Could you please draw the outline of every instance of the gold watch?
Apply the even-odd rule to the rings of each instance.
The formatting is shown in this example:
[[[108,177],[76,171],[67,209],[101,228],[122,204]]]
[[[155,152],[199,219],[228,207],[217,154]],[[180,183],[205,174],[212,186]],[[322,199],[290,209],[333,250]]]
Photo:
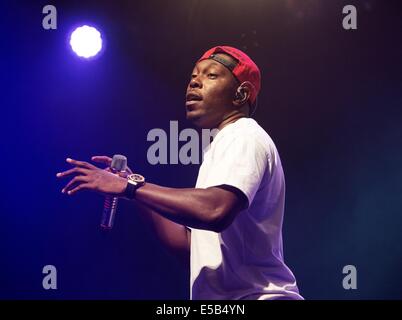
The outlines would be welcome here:
[[[145,179],[142,175],[138,174],[131,174],[127,176],[127,185],[125,190],[124,195],[127,199],[134,199],[136,190],[145,184]]]

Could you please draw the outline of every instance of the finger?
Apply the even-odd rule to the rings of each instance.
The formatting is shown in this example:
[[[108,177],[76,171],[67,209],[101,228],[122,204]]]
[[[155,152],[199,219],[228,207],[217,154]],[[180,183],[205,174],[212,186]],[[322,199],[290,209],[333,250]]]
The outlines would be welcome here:
[[[56,175],[58,178],[65,177],[72,174],[76,173],[80,173],[84,174],[88,172],[86,169],[78,167],[77,167],[70,169],[66,171],[58,173]]]
[[[65,193],[71,188],[75,185],[81,182],[88,182],[88,178],[87,178],[83,176],[77,176],[71,180],[62,190],[62,193]]]
[[[71,190],[67,192],[69,194],[67,195],[72,195],[81,190],[89,189],[90,184],[88,183],[84,183],[79,185],[78,186]]]
[[[79,167],[87,168],[88,169],[92,169],[96,168],[96,167],[89,163],[84,161],[80,161],[69,158],[67,158],[66,161],[71,164],[75,165]]]
[[[98,163],[102,163],[107,165],[110,166],[112,162],[112,158],[111,158],[107,156],[94,156],[90,159],[93,161]]]
[[[79,182],[88,182],[88,177],[84,176],[77,176],[71,180],[62,190],[62,193],[66,193],[70,188],[71,187]]]

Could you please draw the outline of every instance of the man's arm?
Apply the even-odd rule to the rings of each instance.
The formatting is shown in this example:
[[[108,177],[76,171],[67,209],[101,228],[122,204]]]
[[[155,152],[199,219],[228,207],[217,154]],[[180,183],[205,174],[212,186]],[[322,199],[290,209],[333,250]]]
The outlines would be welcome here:
[[[203,189],[199,188],[181,188],[181,189],[162,187],[151,183],[147,183],[136,191],[135,199],[140,203],[145,205],[167,218],[179,224],[191,227],[219,232],[225,229],[233,220],[237,214],[248,205],[248,201],[245,195],[238,189],[232,186],[224,185]],[[56,175],[60,178],[75,174],[76,176],[63,188],[62,192],[72,195],[81,190],[92,190],[104,194],[119,196],[123,195],[127,185],[127,179],[101,169],[89,163],[68,158],[67,161],[76,167]]]
[[[142,218],[151,226],[154,232],[162,243],[177,257],[186,265],[189,265],[191,238],[191,231],[180,223],[176,223],[171,220],[173,220],[190,223],[190,220],[196,220],[192,223],[207,225],[206,229],[219,231],[230,224],[236,214],[236,208],[232,209],[231,201],[238,202],[237,196],[241,199],[240,202],[247,201],[245,196],[235,188],[228,186],[223,186],[204,189],[180,189],[166,188],[154,185],[147,184],[136,191],[136,206],[140,209]],[[203,208],[197,209],[195,203],[204,201],[217,202],[215,210],[213,205],[209,206],[204,204]],[[217,219],[221,221],[213,221],[213,212],[226,216]],[[229,202],[226,206],[224,204],[225,200]],[[245,205],[239,204],[240,208]],[[236,195],[235,199],[232,195]]]
[[[169,188],[147,183],[136,191],[135,200],[140,203],[153,210],[164,217],[179,224],[196,228],[220,232],[226,228],[233,220],[238,213],[247,206],[247,198],[242,192],[233,187],[225,185],[203,189],[199,188]]]
[[[187,266],[189,265],[190,254],[191,232],[189,229],[184,226],[169,220],[148,207],[136,201],[135,205],[139,209],[141,218],[151,227],[153,232],[169,251],[172,253]]]

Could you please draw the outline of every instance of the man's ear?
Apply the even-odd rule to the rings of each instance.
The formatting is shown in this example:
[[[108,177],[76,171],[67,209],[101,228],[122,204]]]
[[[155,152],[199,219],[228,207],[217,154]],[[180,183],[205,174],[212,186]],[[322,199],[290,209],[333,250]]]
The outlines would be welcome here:
[[[250,93],[251,91],[249,86],[247,82],[243,82],[237,89],[235,93],[235,95],[233,101],[234,106],[239,107],[239,108],[243,106],[249,101],[250,97]]]

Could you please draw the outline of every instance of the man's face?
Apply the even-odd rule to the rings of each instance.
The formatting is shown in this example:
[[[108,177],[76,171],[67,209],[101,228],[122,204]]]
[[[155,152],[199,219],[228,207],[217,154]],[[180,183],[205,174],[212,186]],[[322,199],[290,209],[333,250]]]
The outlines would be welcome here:
[[[197,127],[204,128],[214,128],[218,126],[229,112],[233,111],[233,101],[235,92],[238,85],[236,80],[231,72],[220,63],[210,59],[200,61],[196,64],[192,72],[191,79],[187,87],[186,102],[186,115],[187,119],[193,122]],[[224,54],[218,54],[223,58],[228,60],[233,59],[229,56]]]

